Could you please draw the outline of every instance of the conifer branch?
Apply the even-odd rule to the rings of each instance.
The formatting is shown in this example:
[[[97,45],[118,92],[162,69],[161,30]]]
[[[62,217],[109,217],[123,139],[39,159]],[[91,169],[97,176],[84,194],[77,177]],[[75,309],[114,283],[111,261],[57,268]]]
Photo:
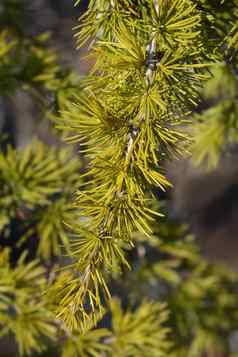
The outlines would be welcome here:
[[[170,123],[174,124],[178,109],[185,116],[192,101],[194,104],[198,96],[198,87],[201,81],[207,78],[205,74],[206,69],[199,30],[201,26],[201,15],[191,1],[178,0],[174,3],[165,1],[153,0],[148,10],[148,3],[139,2],[138,15],[135,16],[134,11],[127,12],[124,2],[114,1],[107,2],[101,1],[91,3],[89,11],[84,17],[79,37],[83,43],[93,35],[94,39],[100,34],[100,41],[95,41],[92,52],[96,57],[96,61],[91,79],[85,85],[72,111],[72,102],[59,120],[61,129],[77,132],[72,137],[72,141],[80,141],[81,145],[87,147],[86,151],[90,163],[86,177],[85,187],[78,192],[78,203],[82,216],[86,218],[84,227],[80,232],[73,249],[79,261],[74,266],[81,276],[78,297],[91,297],[94,289],[100,287],[104,292],[108,291],[103,276],[107,271],[120,270],[121,265],[129,266],[124,256],[123,243],[133,247],[132,234],[137,231],[150,238],[152,232],[150,224],[158,213],[150,208],[153,196],[150,188],[155,185],[163,189],[170,185],[160,170],[159,163],[164,152],[177,151],[177,141],[185,137],[177,131],[171,128]],[[74,307],[80,302],[79,310],[83,310],[86,302],[76,298],[76,286],[64,301],[63,306],[75,301]],[[98,293],[96,303],[89,303],[93,311],[101,304]],[[93,24],[100,12],[100,24]],[[143,24],[143,32],[138,28]]]

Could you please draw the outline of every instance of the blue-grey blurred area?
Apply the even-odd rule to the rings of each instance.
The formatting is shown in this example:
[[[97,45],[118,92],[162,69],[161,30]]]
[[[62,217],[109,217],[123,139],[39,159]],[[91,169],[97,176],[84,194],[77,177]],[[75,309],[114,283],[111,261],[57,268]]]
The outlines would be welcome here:
[[[22,7],[23,11],[17,24],[20,30],[26,36],[36,36],[47,31],[51,33],[51,39],[49,45],[58,52],[58,60],[63,68],[72,68],[80,74],[84,74],[88,69],[86,63],[81,61],[83,49],[77,51],[73,28],[78,24],[78,19],[87,6],[87,1],[81,1],[77,7],[74,6],[74,1],[68,0],[17,0]],[[13,96],[5,98],[0,98],[0,131],[5,133],[9,138],[9,142],[17,147],[26,145],[31,140],[33,136],[37,136],[47,142],[53,141],[53,138],[48,136],[48,133],[46,121],[41,123],[41,116],[40,109],[27,92],[20,90]],[[0,23],[2,27],[10,25],[9,20],[5,18],[6,23]],[[0,2],[0,12],[1,10],[1,0]]]

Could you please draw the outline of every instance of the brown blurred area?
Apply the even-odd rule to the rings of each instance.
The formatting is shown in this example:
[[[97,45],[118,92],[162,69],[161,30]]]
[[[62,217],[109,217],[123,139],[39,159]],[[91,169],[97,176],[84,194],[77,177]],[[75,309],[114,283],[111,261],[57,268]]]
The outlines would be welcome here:
[[[223,263],[238,271],[238,168],[238,164],[236,158],[236,152],[225,159],[222,160],[219,166],[215,171],[208,173],[201,169],[195,167],[187,160],[183,160],[168,164],[168,174],[169,178],[173,184],[173,188],[171,192],[172,207],[177,218],[188,223],[191,231],[196,237],[204,255],[209,261]]]

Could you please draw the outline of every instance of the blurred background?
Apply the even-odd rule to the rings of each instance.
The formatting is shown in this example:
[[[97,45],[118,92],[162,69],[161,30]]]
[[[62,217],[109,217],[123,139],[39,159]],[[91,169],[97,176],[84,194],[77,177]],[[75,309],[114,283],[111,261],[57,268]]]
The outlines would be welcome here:
[[[74,68],[80,74],[84,74],[88,69],[87,63],[82,61],[82,50],[76,52],[76,42],[73,36],[73,27],[77,25],[77,20],[87,6],[87,1],[82,1],[80,6],[74,7],[73,1],[61,0],[63,1],[51,0],[36,0],[34,1],[22,0],[21,5],[23,10],[19,15],[18,26],[23,35],[27,37],[33,37],[46,32],[50,32],[51,38],[48,45],[53,47],[59,54],[58,58],[63,68]],[[17,92],[13,99],[6,98],[1,99],[0,122],[0,127],[2,131],[7,133],[9,140],[17,146],[26,145],[29,141],[35,135],[42,137],[48,141],[53,139],[47,138],[47,121],[42,120],[41,114],[36,106],[37,101],[33,101],[29,94],[22,90]],[[10,21],[12,16],[16,19],[15,12],[16,3],[19,8],[19,2],[15,1],[7,1],[5,7],[9,8],[9,19],[5,14],[4,22]],[[50,105],[51,98],[45,98],[49,101],[45,105]],[[9,24],[1,23],[2,27]]]
[[[169,214],[175,222],[189,223],[190,231],[197,238],[203,254],[210,262],[222,262],[233,269],[238,271],[238,261],[237,257],[238,249],[238,174],[237,147],[234,147],[228,156],[223,157],[217,168],[210,173],[206,173],[202,170],[191,165],[188,160],[180,160],[179,164],[170,162],[166,164],[167,174],[174,187],[165,195],[169,200]],[[66,0],[22,0],[22,5],[28,10],[24,12],[24,18],[19,17],[18,31],[33,39],[44,32],[51,32],[49,43],[59,55],[58,59],[62,71],[72,70],[80,77],[85,75],[90,68],[90,63],[83,58],[86,49],[76,50],[76,44],[73,27],[77,24],[77,20],[87,7],[87,1],[81,1],[80,6],[74,7],[72,1]],[[2,147],[6,148],[9,143],[17,148],[24,147],[35,137],[50,145],[57,146],[63,145],[53,131],[49,129],[50,123],[42,108],[42,104],[47,111],[52,111],[57,104],[54,95],[54,91],[42,91],[41,95],[27,91],[22,88],[15,92],[13,96],[9,95],[0,95],[0,130],[2,138]],[[0,343],[0,356],[17,355],[16,347],[6,339]],[[9,6],[9,18],[2,18],[2,24],[0,21],[0,28],[6,25],[3,21],[10,21],[12,15]],[[0,0],[0,11],[4,0]],[[208,102],[204,102],[202,106],[207,106]],[[71,85],[78,85],[72,80]],[[53,352],[49,352],[49,356],[53,356]]]

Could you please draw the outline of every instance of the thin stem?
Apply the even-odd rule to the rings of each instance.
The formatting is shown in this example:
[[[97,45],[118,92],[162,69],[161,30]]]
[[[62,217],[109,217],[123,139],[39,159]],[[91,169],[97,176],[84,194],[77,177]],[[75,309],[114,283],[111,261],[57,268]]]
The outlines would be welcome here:
[[[148,56],[147,60],[148,66],[146,73],[145,79],[147,88],[153,83],[155,69],[154,58],[156,54],[156,44],[155,31],[153,31],[152,35],[152,39],[150,43],[149,44]],[[131,131],[128,136],[128,140],[126,154],[126,160],[129,156],[132,148],[136,137],[138,135],[139,129],[138,127],[133,127]],[[154,0],[154,7],[157,14],[158,16],[159,14],[159,7],[158,0]],[[143,116],[140,121],[141,123],[143,120]]]

